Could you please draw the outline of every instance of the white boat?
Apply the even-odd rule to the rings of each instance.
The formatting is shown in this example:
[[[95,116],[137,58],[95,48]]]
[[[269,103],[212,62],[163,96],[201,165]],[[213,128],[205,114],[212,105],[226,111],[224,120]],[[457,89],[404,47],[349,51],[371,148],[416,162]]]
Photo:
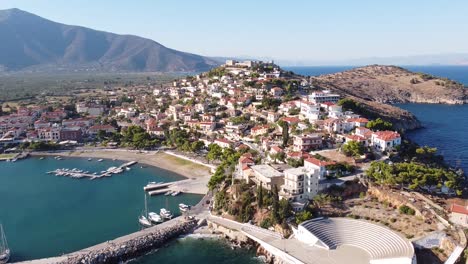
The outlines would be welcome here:
[[[92,158],[89,158],[86,160],[91,161],[92,161]]]
[[[16,162],[17,160],[17,158],[15,158],[10,161],[12,162]]]
[[[132,169],[129,167],[125,167],[125,170],[130,171]]]
[[[148,227],[152,226],[151,222],[148,218],[147,204],[147,200],[146,193],[145,194],[145,210],[143,214],[139,217],[139,222],[142,226],[147,227]]]
[[[180,211],[185,212],[189,210],[190,208],[190,206],[182,203],[178,205],[180,206],[179,207]]]
[[[99,159],[96,161],[101,162],[103,161],[103,159]]]
[[[8,246],[5,234],[3,228],[3,227],[0,223],[0,264],[3,264],[8,262],[10,258],[11,254],[11,252]]]
[[[166,208],[161,208],[163,209],[160,209],[160,214],[162,218],[167,219],[171,219],[173,217],[172,213],[168,210],[164,209]]]
[[[163,222],[163,220],[161,216],[154,212],[149,212],[148,214],[149,220],[155,223],[159,223]]]
[[[178,191],[176,191],[172,193],[171,196],[176,196],[180,194],[182,192]]]
[[[150,227],[152,226],[151,221],[147,219],[144,215],[141,215],[139,218],[139,222],[142,226],[146,227]]]
[[[44,160],[44,157],[40,157],[39,160]]]
[[[172,191],[169,191],[167,192],[163,195],[168,196],[172,194]]]

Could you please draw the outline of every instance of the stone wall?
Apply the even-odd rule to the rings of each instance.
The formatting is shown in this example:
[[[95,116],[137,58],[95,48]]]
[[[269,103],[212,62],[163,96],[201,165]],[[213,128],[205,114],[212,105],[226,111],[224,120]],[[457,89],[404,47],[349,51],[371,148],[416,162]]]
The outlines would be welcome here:
[[[159,229],[155,231],[127,241],[117,244],[113,243],[102,249],[81,253],[79,252],[68,257],[67,261],[64,261],[59,264],[93,264],[116,263],[137,257],[143,254],[161,246],[170,239],[175,238],[180,235],[191,231],[196,225],[196,221],[188,221],[184,222],[180,222],[170,227]]]

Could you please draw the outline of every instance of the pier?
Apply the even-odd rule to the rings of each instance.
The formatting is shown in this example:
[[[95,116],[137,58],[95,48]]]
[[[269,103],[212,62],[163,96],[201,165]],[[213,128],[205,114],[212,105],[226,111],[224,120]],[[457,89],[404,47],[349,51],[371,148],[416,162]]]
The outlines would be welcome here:
[[[172,192],[189,193],[206,194],[208,190],[207,185],[208,179],[209,181],[209,176],[207,177],[188,179],[173,182],[165,183],[153,184],[149,184],[143,188],[150,196],[158,195],[163,194],[170,191]]]
[[[126,168],[134,165],[138,162],[134,161],[130,161],[125,163],[118,167],[112,167],[105,171],[100,174],[94,173],[96,174],[92,174],[88,172],[83,172],[82,170],[72,169],[55,169],[57,170],[46,172],[49,174],[54,174],[57,176],[62,176],[74,178],[89,178],[92,180],[101,178],[105,177],[109,177],[113,174],[116,174],[124,172]]]

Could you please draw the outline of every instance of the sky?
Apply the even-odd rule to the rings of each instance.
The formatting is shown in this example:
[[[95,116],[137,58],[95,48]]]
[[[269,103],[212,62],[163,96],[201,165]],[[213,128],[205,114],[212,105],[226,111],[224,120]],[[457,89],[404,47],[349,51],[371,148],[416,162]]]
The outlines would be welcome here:
[[[292,0],[285,1],[273,0],[165,0],[0,0],[0,9],[18,8],[58,22],[122,34],[132,34],[152,39],[170,48],[210,56],[270,58],[277,60],[302,61],[328,61],[361,58],[456,53],[468,53],[468,1],[464,0]]]

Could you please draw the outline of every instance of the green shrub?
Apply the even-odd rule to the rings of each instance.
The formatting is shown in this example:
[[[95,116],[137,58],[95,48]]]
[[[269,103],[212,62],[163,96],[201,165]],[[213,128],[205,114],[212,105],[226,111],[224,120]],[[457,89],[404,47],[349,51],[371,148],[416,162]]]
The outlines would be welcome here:
[[[399,212],[402,214],[411,215],[415,215],[415,210],[409,207],[410,206],[403,205],[399,207]]]

